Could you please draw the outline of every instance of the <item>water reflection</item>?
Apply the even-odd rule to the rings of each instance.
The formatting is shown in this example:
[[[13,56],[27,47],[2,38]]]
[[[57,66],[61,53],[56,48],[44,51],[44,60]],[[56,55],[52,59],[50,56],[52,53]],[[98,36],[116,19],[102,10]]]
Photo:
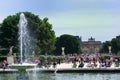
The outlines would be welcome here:
[[[29,80],[120,80],[120,73],[57,73],[56,75],[52,73],[42,73],[38,72],[40,73],[27,73],[28,77]],[[12,73],[14,74],[0,74],[0,80],[16,80],[16,79],[19,74]]]
[[[16,73],[12,74],[8,74],[2,73],[4,74],[0,74],[0,80],[16,80],[17,73],[16,75]]]

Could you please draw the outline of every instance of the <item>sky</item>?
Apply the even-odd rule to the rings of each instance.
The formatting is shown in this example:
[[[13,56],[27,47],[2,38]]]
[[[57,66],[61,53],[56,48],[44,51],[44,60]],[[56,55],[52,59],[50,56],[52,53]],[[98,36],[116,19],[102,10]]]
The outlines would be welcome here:
[[[69,34],[77,36],[81,36],[83,41],[87,41],[91,36],[97,40],[95,41],[102,41],[102,42],[110,40],[113,38],[114,38],[119,35],[120,35],[120,29],[119,31],[120,23],[120,0],[0,0],[0,24],[7,16],[12,15],[13,15],[19,12],[23,12],[26,11],[31,12],[37,15],[42,19],[45,17],[47,17],[49,18],[49,22],[53,25],[53,30],[54,30],[57,37],[64,34]]]

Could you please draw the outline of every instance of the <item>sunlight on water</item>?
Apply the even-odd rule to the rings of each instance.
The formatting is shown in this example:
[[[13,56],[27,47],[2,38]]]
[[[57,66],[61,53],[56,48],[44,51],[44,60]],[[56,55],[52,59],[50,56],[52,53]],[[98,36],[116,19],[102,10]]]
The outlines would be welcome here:
[[[27,73],[27,74],[29,78],[29,80],[120,80],[120,75],[119,77],[120,73],[101,73],[103,74],[97,73],[57,73],[56,75],[52,73],[42,73],[38,72],[40,73],[37,72],[35,76],[34,73],[35,72],[31,73]],[[0,80],[16,80],[16,77],[19,75],[17,74],[0,74]]]

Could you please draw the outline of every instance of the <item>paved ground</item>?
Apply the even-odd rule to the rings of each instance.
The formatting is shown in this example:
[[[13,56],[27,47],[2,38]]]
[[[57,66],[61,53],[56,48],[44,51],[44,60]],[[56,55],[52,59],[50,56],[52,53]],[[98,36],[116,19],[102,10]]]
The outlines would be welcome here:
[[[64,68],[62,69],[67,68],[73,68],[73,63],[63,63],[59,64],[61,65],[57,64],[56,68],[60,69]],[[120,68],[120,67],[115,67],[115,66],[114,62],[111,66],[111,67],[108,68]],[[88,68],[87,65],[89,64],[85,63],[84,62],[84,67],[82,68]],[[96,68],[100,68],[100,65],[97,61],[97,67],[93,67]],[[77,67],[75,68],[78,68],[79,63],[77,63]],[[50,68],[51,69],[54,67],[51,65]],[[45,68],[44,66],[43,68]],[[103,66],[103,68],[104,68],[104,67]]]
[[[72,71],[76,72],[77,71],[81,72],[84,71],[82,72],[87,71],[85,72],[91,71],[89,72],[93,71],[91,72],[97,72],[101,71],[106,72],[106,71],[110,72],[108,71],[113,72],[117,72],[115,71],[120,72],[120,67],[115,67],[115,66],[114,62],[111,66],[112,67],[106,67],[108,68],[104,67],[100,68],[100,64],[98,63],[97,62],[97,67],[87,67],[87,63],[85,63],[83,68],[78,68],[79,63],[77,63],[77,67],[75,68],[73,68],[73,63],[62,63],[59,65],[58,63],[56,68],[54,69],[52,65],[51,64],[50,68],[44,68],[46,67],[41,68],[27,69],[27,71],[35,71],[33,70],[40,71],[47,71],[51,72],[56,70],[60,72],[60,71],[63,72],[65,71],[70,72],[74,72]],[[19,70],[13,69],[0,69],[0,73],[7,73],[16,72]]]

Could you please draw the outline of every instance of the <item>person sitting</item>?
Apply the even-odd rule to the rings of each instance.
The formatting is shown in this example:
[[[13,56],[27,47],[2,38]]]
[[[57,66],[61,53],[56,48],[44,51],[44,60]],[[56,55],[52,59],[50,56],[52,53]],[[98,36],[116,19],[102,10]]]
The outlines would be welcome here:
[[[54,60],[53,65],[54,70],[55,69],[57,64]]]
[[[3,70],[4,68],[5,70],[8,65],[7,61],[5,59],[2,64]]]
[[[97,63],[94,63],[93,66],[96,67],[97,67]]]
[[[102,62],[101,65],[101,67],[105,67],[105,62]]]
[[[90,61],[87,65],[87,67],[92,67],[92,63]]]
[[[82,62],[81,61],[78,67],[80,68],[84,67],[84,63]]]
[[[73,63],[73,68],[76,68],[77,66],[76,62]]]

